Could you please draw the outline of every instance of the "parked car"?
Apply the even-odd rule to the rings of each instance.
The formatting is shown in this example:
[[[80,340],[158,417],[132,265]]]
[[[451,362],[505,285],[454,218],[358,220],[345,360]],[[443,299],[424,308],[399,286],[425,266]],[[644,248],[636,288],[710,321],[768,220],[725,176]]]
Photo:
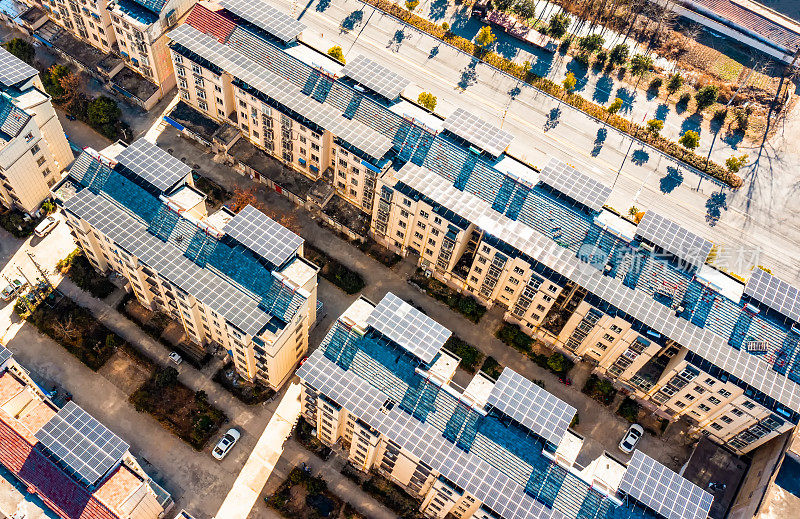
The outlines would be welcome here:
[[[25,278],[17,277],[12,279],[10,284],[7,285],[0,293],[0,295],[4,301],[8,301],[13,298],[21,292],[29,284],[23,279]]]
[[[212,455],[216,460],[221,460],[225,457],[240,438],[240,432],[235,428],[231,428],[222,437],[212,451]]]
[[[179,353],[178,353],[174,351],[169,354],[169,360],[175,364],[176,365],[180,365],[182,362],[182,358]]]
[[[34,234],[39,237],[44,237],[48,235],[58,224],[59,220],[54,217],[56,216],[50,215],[45,218],[34,230]]]
[[[628,429],[625,435],[618,445],[619,449],[625,453],[631,453],[634,449],[644,433],[644,429],[638,424],[632,424]]]

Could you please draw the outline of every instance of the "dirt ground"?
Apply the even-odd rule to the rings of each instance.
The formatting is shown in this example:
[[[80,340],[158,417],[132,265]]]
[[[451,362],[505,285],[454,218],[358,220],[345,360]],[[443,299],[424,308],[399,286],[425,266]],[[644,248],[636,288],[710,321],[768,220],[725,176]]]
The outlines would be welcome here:
[[[101,375],[115,385],[127,395],[131,395],[137,389],[150,377],[151,371],[140,364],[121,348],[119,348],[99,371]]]

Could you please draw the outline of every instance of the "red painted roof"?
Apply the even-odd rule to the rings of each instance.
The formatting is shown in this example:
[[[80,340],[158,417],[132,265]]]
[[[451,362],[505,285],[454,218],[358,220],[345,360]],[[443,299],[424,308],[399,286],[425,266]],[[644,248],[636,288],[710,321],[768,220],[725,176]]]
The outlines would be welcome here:
[[[732,22],[764,38],[788,49],[796,49],[800,44],[800,35],[793,31],[749,9],[744,8],[731,0],[684,0],[684,4],[691,8],[693,4],[714,14],[719,18]]]
[[[99,501],[84,487],[70,477],[41,451],[38,444],[32,444],[13,428],[13,419],[4,412],[0,411],[0,463],[28,485],[30,491],[35,491],[47,506],[66,519],[119,519],[118,515],[110,510]]]
[[[234,22],[224,16],[221,11],[213,11],[202,4],[196,4],[186,20],[187,24],[204,33],[215,37],[219,42],[224,43],[236,26]]]

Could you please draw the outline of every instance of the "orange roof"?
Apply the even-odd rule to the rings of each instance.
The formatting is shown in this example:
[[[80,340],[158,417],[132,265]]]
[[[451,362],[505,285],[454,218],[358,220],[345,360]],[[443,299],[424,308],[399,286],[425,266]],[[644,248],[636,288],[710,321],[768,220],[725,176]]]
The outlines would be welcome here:
[[[142,480],[125,465],[121,465],[110,475],[94,493],[93,496],[114,511],[142,484]]]
[[[36,406],[29,410],[17,420],[30,432],[30,439],[34,442],[33,435],[57,413],[52,408],[44,402],[39,402]]]
[[[2,405],[22,390],[25,386],[15,377],[9,371],[4,371],[0,376],[0,405]]]

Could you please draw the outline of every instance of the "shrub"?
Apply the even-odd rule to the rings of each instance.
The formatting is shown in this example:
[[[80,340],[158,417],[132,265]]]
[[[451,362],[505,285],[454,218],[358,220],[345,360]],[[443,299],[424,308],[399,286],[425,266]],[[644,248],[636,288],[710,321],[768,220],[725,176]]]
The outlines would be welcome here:
[[[719,88],[714,85],[709,85],[700,89],[695,95],[695,99],[698,111],[700,111],[714,104],[717,100],[719,93]]]
[[[121,112],[115,100],[105,96],[101,96],[88,103],[87,110],[87,115],[89,124],[98,131],[105,136],[113,139],[117,133],[117,127]]]
[[[35,47],[27,41],[19,38],[13,38],[13,39],[2,45],[7,51],[26,63],[32,64],[35,56]]]
[[[587,380],[582,390],[583,393],[606,405],[610,405],[613,401],[617,392],[612,383],[605,379],[601,379],[596,375],[592,373]]]
[[[442,30],[446,32],[447,33],[449,33],[450,29],[450,24],[447,22],[443,22],[442,25]]]
[[[596,54],[595,59],[595,63],[597,66],[601,66],[605,63],[608,58],[608,54],[606,51],[602,50]]]
[[[557,13],[552,15],[549,21],[547,29],[548,34],[556,38],[560,38],[565,35],[569,27],[571,20],[565,13]]]
[[[615,98],[615,100],[605,109],[608,113],[613,115],[617,113],[621,109],[623,105],[623,101],[619,98]]]
[[[691,99],[691,96],[687,91],[680,96],[678,100],[678,104],[688,105]]]
[[[509,323],[503,323],[503,325],[495,334],[496,337],[505,343],[523,353],[530,354],[533,343],[533,339],[522,331],[519,326]]]
[[[640,405],[636,401],[629,397],[626,397],[622,402],[617,410],[617,414],[625,419],[631,423],[635,423],[638,419],[638,414],[640,409]]]
[[[679,142],[683,147],[689,150],[693,150],[699,146],[700,141],[700,137],[698,133],[692,130],[688,130],[680,137]]]
[[[456,335],[452,335],[446,342],[443,347],[452,352],[461,359],[459,366],[466,371],[470,373],[475,373],[483,360],[484,356],[482,352],[472,345],[464,341]]]
[[[662,78],[657,76],[658,77],[653,78],[648,87],[648,91],[653,93],[656,94],[658,93],[663,83],[663,79]]]
[[[576,86],[576,79],[573,73],[569,72],[566,76],[562,83],[563,88],[567,91],[568,95],[572,93]]]
[[[157,387],[161,388],[165,388],[171,386],[177,382],[178,378],[178,371],[174,368],[170,366],[161,369],[156,372],[154,376],[154,382]]]
[[[434,95],[429,92],[421,92],[418,97],[418,103],[423,107],[428,110],[432,112],[434,111],[437,103],[437,99]]]
[[[647,122],[647,131],[653,135],[657,136],[663,128],[664,124],[664,121],[657,119],[652,119]]]
[[[489,26],[483,26],[478,32],[476,36],[476,43],[482,47],[485,48],[489,47],[496,39]]]
[[[406,8],[410,11],[414,11],[418,6],[420,2],[419,0],[406,0],[405,4]]]
[[[347,64],[341,47],[337,45],[330,48],[326,53],[332,58],[343,64]]]
[[[496,380],[502,372],[503,368],[492,356],[488,356],[481,367],[481,371],[482,371],[490,377]]]
[[[547,365],[550,370],[557,374],[566,374],[571,368],[573,364],[567,357],[560,353],[554,353],[548,358]]]
[[[738,157],[734,156],[729,157],[725,162],[726,168],[732,173],[738,173],[740,169],[746,165],[748,161],[748,154],[744,154]]]

